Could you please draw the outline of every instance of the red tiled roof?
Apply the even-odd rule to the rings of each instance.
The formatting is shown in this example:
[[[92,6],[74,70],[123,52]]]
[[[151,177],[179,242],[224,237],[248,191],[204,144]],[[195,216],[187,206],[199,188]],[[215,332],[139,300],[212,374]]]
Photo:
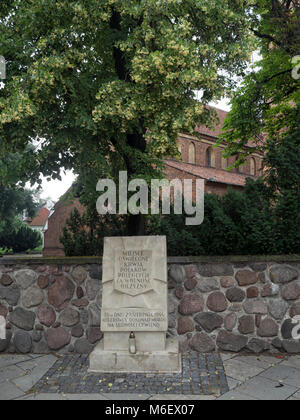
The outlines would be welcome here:
[[[45,207],[40,210],[38,215],[28,224],[31,226],[43,226],[45,225],[50,213],[50,211],[46,208]]]
[[[191,164],[180,162],[173,160],[166,159],[165,164],[180,171],[183,171],[200,178],[205,179],[212,182],[217,182],[230,185],[241,186],[245,186],[245,182],[248,177],[255,178],[248,175],[241,174],[229,172],[227,171],[214,168],[206,167],[202,167]]]

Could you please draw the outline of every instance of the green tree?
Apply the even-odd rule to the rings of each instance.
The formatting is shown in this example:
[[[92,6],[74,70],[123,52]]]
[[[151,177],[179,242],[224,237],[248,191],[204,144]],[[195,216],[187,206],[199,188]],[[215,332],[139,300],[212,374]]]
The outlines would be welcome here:
[[[0,8],[0,53],[7,59],[7,76],[4,89],[0,90],[0,156],[8,152],[22,152],[33,139],[40,139],[35,152],[27,155],[25,163],[29,179],[38,180],[40,173],[50,177],[59,177],[60,168],[73,168],[76,173],[89,173],[89,179],[94,176],[94,189],[100,172],[113,177],[119,169],[128,169],[129,178],[141,176],[145,179],[159,176],[163,156],[177,154],[176,139],[179,131],[193,133],[196,124],[210,124],[216,115],[205,106],[211,101],[219,99],[233,88],[233,75],[243,72],[253,43],[248,28],[248,16],[252,1],[232,0],[55,0],[2,0]],[[195,100],[195,89],[203,92],[201,103]],[[141,224],[131,217],[132,233]]]
[[[241,155],[235,165],[242,163],[247,155],[252,154],[254,150],[266,150],[264,138],[272,137],[292,126],[297,119],[296,104],[300,102],[300,71],[296,72],[297,56],[300,65],[299,49],[300,45],[300,5],[298,0],[256,0],[249,18],[252,20],[251,29],[257,40],[259,52],[261,59],[250,74],[245,78],[241,86],[233,96],[232,109],[225,122],[222,138],[228,143],[227,155]]]

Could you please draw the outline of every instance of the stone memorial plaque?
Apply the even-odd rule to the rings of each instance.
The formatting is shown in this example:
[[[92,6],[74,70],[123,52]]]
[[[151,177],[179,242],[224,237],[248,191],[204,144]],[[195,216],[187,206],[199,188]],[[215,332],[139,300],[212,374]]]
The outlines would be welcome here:
[[[103,265],[103,286],[101,324],[102,332],[133,331],[167,331],[168,322],[167,309],[167,276],[166,253],[166,239],[161,237],[117,237],[113,238],[105,238]],[[131,316],[127,315],[131,311]],[[115,321],[119,318],[119,322]],[[122,316],[124,317],[121,323]]]
[[[147,292],[153,289],[152,272],[152,250],[115,250],[115,266],[114,289],[119,291],[119,292],[134,296]]]
[[[165,338],[168,327],[168,301],[166,237],[160,236],[151,237],[117,237],[105,238],[104,245],[102,287],[101,329],[104,333],[104,338],[90,355],[90,372],[180,372],[181,364],[177,340]]]
[[[107,309],[103,311],[102,322],[102,329],[112,331],[167,331],[168,323],[166,313],[162,311],[154,310],[153,311],[145,309],[129,309],[111,310]]]

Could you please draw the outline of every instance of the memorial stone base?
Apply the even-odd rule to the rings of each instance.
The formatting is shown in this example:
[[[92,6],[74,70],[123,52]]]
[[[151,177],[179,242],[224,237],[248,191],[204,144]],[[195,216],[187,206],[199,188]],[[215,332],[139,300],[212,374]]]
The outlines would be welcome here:
[[[167,339],[165,350],[153,350],[155,351],[137,350],[137,354],[129,354],[128,349],[120,350],[105,350],[105,343],[101,342],[90,355],[90,365],[89,372],[98,373],[177,373],[181,372],[181,357],[178,348],[178,341],[171,339]]]

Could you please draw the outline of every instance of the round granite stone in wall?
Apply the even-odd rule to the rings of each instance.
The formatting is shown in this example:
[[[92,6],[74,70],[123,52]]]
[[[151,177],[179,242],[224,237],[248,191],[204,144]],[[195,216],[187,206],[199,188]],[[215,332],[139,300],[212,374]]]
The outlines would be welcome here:
[[[16,351],[23,354],[30,353],[30,352],[32,348],[32,339],[29,333],[23,331],[19,331],[15,334],[13,342],[16,350]]]
[[[210,294],[207,300],[207,306],[211,311],[218,312],[223,312],[227,309],[228,305],[227,301],[223,293],[221,292],[214,292]]]
[[[86,270],[82,267],[81,266],[77,266],[72,272],[72,277],[78,285],[81,285],[86,279],[88,274]]]
[[[12,278],[7,274],[2,274],[2,276],[0,272],[0,283],[1,285],[6,287],[11,285],[13,282]]]
[[[203,333],[196,333],[190,342],[190,345],[191,349],[201,353],[205,353],[214,351],[215,349],[215,344],[211,337],[207,334]]]
[[[183,315],[190,315],[194,314],[198,312],[202,312],[204,307],[204,300],[202,296],[194,294],[189,294],[184,297],[181,302],[178,309],[179,313]]]
[[[59,321],[63,326],[72,327],[79,323],[80,317],[80,315],[78,311],[74,309],[70,308],[66,308],[68,309],[63,310],[60,315],[59,317]]]
[[[0,299],[1,299],[5,300],[8,304],[12,306],[16,306],[18,303],[21,295],[19,287],[15,284],[10,285],[12,286],[6,287],[0,286]]]
[[[274,320],[270,318],[266,318],[261,321],[257,332],[260,337],[273,337],[277,336],[279,331],[279,327]]]
[[[217,346],[222,350],[226,351],[239,352],[245,348],[248,342],[248,338],[246,336],[242,335],[238,335],[230,333],[224,330],[221,330],[218,335],[217,340]]]
[[[285,300],[289,301],[298,299],[300,296],[300,282],[296,281],[297,282],[288,283],[290,284],[284,286],[282,289],[282,296]]]
[[[269,301],[268,307],[270,315],[274,318],[278,320],[284,319],[283,318],[287,311],[289,306],[288,303],[281,299],[273,299]]]
[[[178,320],[178,324],[177,331],[179,335],[183,335],[189,332],[193,332],[194,330],[194,324],[193,320],[187,317],[180,317]]]
[[[253,317],[249,315],[245,315],[240,318],[239,321],[238,329],[241,334],[245,334],[245,335],[254,333],[255,329],[255,324],[254,319]]]
[[[249,270],[241,270],[236,273],[236,279],[238,282],[239,286],[246,286],[256,284],[258,281],[258,277],[257,273]]]
[[[44,296],[44,295],[41,289],[37,286],[30,286],[24,293],[22,298],[22,302],[24,307],[29,308],[35,307],[39,305],[43,302]]]
[[[9,320],[12,324],[21,329],[28,331],[32,330],[33,328],[36,316],[34,312],[28,311],[22,308],[19,307],[9,314]]]
[[[197,288],[203,293],[206,293],[218,290],[220,289],[219,281],[218,278],[215,277],[205,278],[198,275],[196,275],[195,278],[197,278],[198,282]]]
[[[48,346],[51,350],[59,350],[61,349],[70,343],[71,339],[71,334],[61,327],[57,328],[52,328],[47,330],[45,334],[46,341]]]
[[[181,284],[185,282],[187,280],[186,275],[186,273],[184,267],[180,265],[171,265],[169,269],[168,274],[169,279],[173,281],[177,284]]]
[[[195,320],[205,331],[210,333],[219,328],[223,325],[223,317],[217,314],[213,313],[208,313],[204,312],[195,316]]]
[[[243,302],[246,296],[246,295],[245,291],[240,288],[236,287],[232,287],[234,288],[231,288],[226,291],[226,295],[227,299],[231,302]]]
[[[297,279],[299,275],[299,274],[298,270],[292,267],[285,265],[279,265],[277,266],[272,266],[270,269],[270,278],[273,283],[280,284],[285,284]]]
[[[35,283],[36,283],[38,276],[35,271],[28,269],[24,269],[17,271],[14,273],[14,277],[19,287],[25,290]]]
[[[62,276],[56,279],[54,284],[48,288],[48,299],[49,303],[55,307],[55,309],[60,310],[65,309],[68,305],[73,296],[75,289],[75,287],[71,280],[66,277]]]
[[[55,323],[56,319],[56,314],[53,308],[48,305],[42,305],[38,308],[37,313],[37,315],[41,323],[42,324],[48,327],[52,326]]]

